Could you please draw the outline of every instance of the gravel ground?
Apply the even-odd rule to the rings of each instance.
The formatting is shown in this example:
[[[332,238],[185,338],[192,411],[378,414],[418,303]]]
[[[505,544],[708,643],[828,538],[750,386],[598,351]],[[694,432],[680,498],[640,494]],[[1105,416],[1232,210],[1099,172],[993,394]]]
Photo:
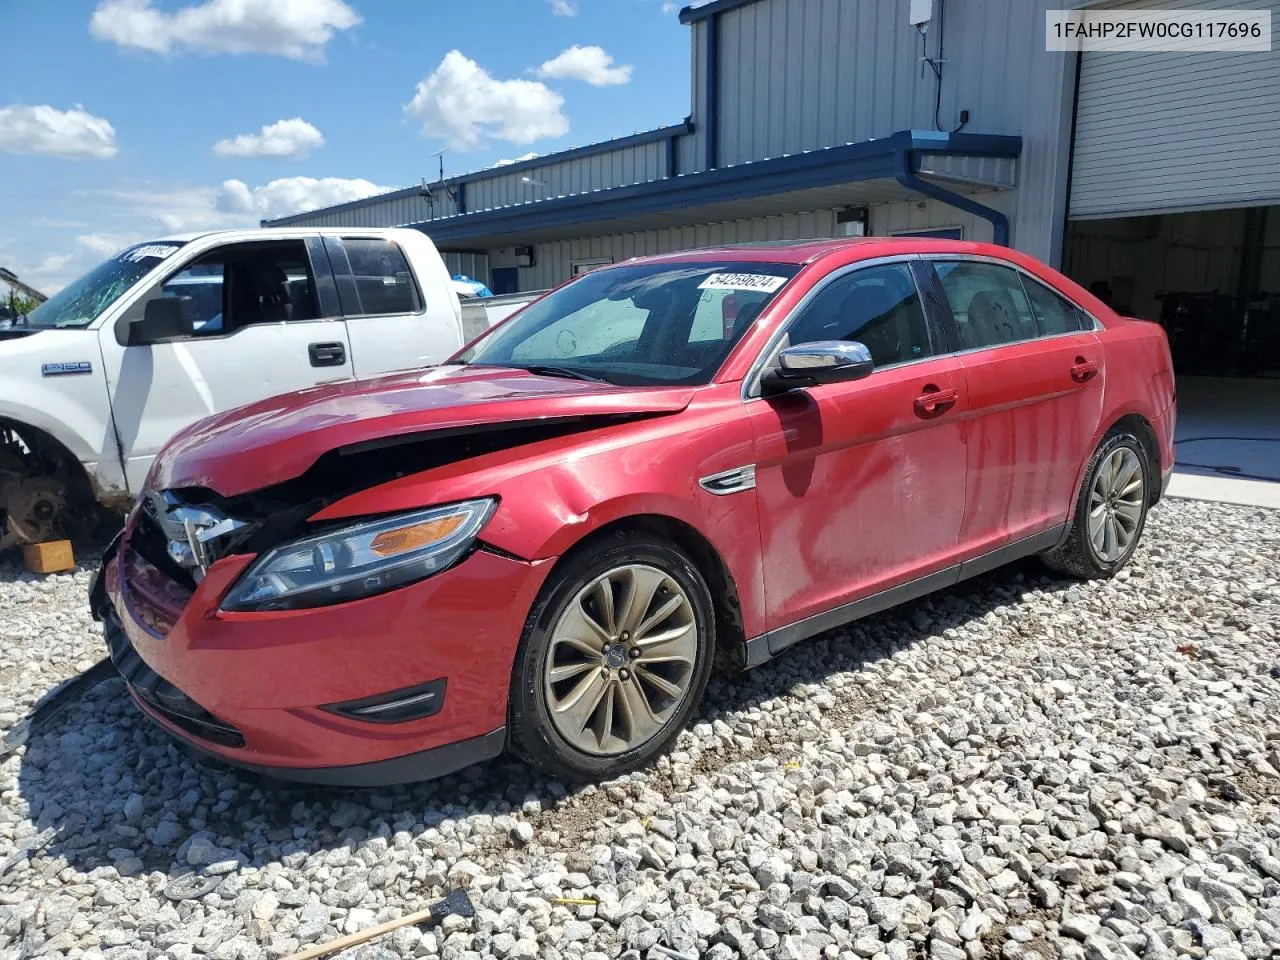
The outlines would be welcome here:
[[[745,957],[976,960],[983,958],[1272,958],[1280,951],[1280,512],[1170,500],[1153,515],[1135,562],[1113,582],[1082,585],[1048,577],[1031,561],[809,642],[750,675],[714,679],[698,723],[653,770],[572,792],[507,760],[418,787],[370,792],[311,791],[193,765],[133,710],[118,679],[101,684],[0,765],[0,865],[34,839],[45,844],[0,875],[0,957],[269,958],[418,909],[453,885],[466,885],[480,909],[475,922],[453,918],[434,930],[406,929],[353,953],[357,958],[715,958]],[[0,725],[9,726],[50,686],[100,657],[101,638],[84,607],[87,572],[39,580],[5,567],[0,569]]]

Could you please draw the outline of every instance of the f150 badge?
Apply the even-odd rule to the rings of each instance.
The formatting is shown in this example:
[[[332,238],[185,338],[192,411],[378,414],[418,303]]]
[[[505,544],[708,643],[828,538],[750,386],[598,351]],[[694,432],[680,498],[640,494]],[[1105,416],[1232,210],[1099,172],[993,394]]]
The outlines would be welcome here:
[[[59,362],[42,364],[41,370],[44,377],[71,375],[92,373],[92,364],[88,361],[74,361],[72,362]]]

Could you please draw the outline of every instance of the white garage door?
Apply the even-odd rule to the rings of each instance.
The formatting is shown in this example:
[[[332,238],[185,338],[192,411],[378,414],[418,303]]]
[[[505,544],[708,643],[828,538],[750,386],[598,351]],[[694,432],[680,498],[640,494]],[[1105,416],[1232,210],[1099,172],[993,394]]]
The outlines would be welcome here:
[[[1069,213],[1072,218],[1104,217],[1214,207],[1280,203],[1280,43],[1274,36],[1280,25],[1280,0],[1271,0],[1274,49],[1268,53],[1086,53],[1082,56]],[[1137,3],[1107,4],[1106,8],[1263,8],[1264,4],[1234,0],[1146,0]]]

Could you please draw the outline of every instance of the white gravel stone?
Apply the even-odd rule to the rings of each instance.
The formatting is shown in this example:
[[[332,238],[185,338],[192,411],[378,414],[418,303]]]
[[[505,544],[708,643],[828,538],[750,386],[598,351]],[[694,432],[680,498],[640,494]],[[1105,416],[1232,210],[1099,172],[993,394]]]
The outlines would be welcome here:
[[[1280,515],[1262,510],[1169,500],[1152,514],[1135,561],[1116,580],[1079,584],[1018,564],[816,639],[747,675],[713,676],[694,728],[649,769],[597,786],[570,789],[506,760],[427,784],[363,792],[300,790],[193,763],[138,713],[117,679],[87,692],[0,765],[0,864],[33,845],[0,879],[0,956],[60,957],[66,960],[279,960],[304,947],[422,908],[458,884],[470,890],[478,916],[400,932],[351,953],[358,960],[420,957],[443,960],[675,960],[663,949],[702,959],[1039,960],[1270,960],[1280,934]],[[101,633],[86,609],[87,571],[38,579],[0,562],[0,730],[16,724],[45,691],[103,656]]]

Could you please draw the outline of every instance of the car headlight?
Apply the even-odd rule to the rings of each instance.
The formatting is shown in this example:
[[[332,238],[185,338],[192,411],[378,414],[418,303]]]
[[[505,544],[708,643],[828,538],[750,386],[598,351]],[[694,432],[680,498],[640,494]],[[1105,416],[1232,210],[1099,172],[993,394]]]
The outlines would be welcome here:
[[[275,547],[258,558],[233,586],[220,606],[227,611],[261,611],[322,606],[370,596],[417,581],[450,566],[468,550],[492,514],[497,500],[479,499],[349,525]]]

